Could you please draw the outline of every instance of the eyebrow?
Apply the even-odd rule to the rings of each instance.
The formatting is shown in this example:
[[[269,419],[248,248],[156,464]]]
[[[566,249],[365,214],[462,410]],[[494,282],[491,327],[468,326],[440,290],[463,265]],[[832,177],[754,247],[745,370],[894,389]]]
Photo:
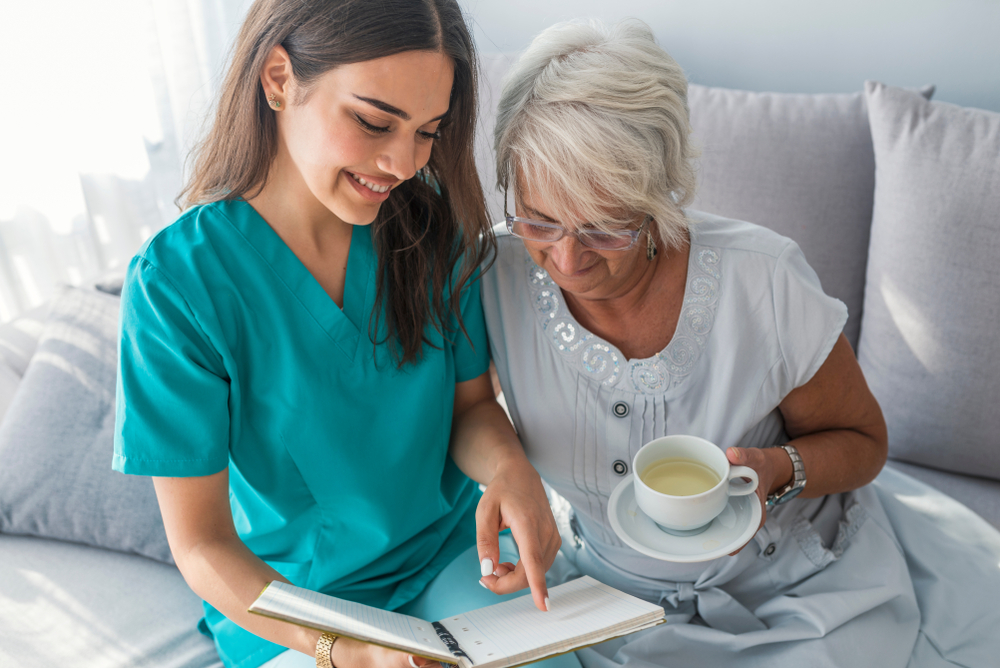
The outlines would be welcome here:
[[[411,120],[411,116],[406,112],[384,102],[376,99],[355,95],[355,98],[368,104],[384,112],[395,116],[405,121]],[[432,122],[440,120],[448,113],[446,112],[432,119],[427,122]]]
[[[526,204],[523,203],[520,205],[530,213],[537,217],[549,222],[556,222],[553,218],[542,212]]]

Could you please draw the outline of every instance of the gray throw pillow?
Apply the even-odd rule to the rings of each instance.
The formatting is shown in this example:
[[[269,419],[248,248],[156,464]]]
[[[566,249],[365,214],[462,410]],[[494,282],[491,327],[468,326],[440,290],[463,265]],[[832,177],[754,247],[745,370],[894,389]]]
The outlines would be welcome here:
[[[41,536],[139,554],[172,564],[172,560],[151,480],[145,477],[127,476],[112,470],[116,377],[119,298],[94,290],[68,288],[55,300],[38,345],[0,427],[0,532]]]
[[[93,284],[94,288],[105,293],[116,296],[120,296],[122,291],[125,278],[125,272],[121,268],[109,271],[102,276],[95,280]]]
[[[859,359],[869,383],[883,410],[889,429],[890,457],[955,472],[1000,479],[1000,262],[1000,114],[927,100],[911,92],[868,81],[866,91],[876,162],[876,188]]]
[[[860,92],[848,94],[798,94],[749,92],[691,84],[689,88],[689,104],[694,140],[701,150],[698,189],[692,208],[763,225],[796,241],[820,279],[825,291],[848,305],[849,317],[844,332],[852,346],[857,346],[862,306],[874,187],[875,165],[864,95]],[[920,91],[929,98],[934,87],[926,87]]]

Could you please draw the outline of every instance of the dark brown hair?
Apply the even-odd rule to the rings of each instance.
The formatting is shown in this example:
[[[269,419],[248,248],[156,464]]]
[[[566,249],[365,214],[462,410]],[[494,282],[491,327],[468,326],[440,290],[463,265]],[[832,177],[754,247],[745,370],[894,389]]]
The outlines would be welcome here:
[[[477,69],[474,45],[456,0],[258,0],[252,5],[238,36],[210,132],[196,150],[193,174],[177,200],[182,207],[222,200],[252,198],[263,188],[278,147],[276,122],[260,84],[259,75],[273,47],[280,44],[287,51],[296,81],[305,90],[324,73],[340,65],[370,60],[407,51],[442,52],[454,61],[454,78],[449,109],[424,172],[396,187],[381,207],[371,229],[378,260],[377,296],[370,334],[374,343],[383,316],[394,358],[400,366],[419,360],[431,326],[446,337],[455,333],[449,325],[449,314],[463,332],[459,297],[461,291],[494,253],[496,244],[486,212],[483,191],[475,168],[473,145],[477,100]]]

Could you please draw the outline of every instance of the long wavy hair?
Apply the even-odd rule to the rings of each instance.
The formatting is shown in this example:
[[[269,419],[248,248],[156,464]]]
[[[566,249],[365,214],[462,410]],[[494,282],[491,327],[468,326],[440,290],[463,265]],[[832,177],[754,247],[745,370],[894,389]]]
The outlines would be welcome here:
[[[461,330],[467,336],[460,312],[460,293],[494,255],[496,248],[472,151],[477,107],[477,62],[473,43],[457,0],[258,0],[252,5],[238,36],[210,131],[195,150],[192,176],[177,199],[181,209],[214,201],[252,198],[263,189],[278,148],[277,124],[260,84],[259,75],[274,46],[281,45],[288,53],[295,79],[306,91],[317,78],[335,67],[411,51],[441,52],[454,61],[454,79],[449,108],[423,173],[397,186],[382,205],[371,229],[378,260],[377,298],[369,333],[374,345],[389,341],[397,366],[419,361],[432,327],[446,339]],[[380,341],[378,333],[384,317],[385,334]]]

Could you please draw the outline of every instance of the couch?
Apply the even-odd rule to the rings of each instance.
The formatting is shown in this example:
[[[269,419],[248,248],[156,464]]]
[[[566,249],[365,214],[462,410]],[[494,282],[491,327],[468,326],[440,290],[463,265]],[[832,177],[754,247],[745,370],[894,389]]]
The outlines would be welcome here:
[[[755,93],[692,85],[689,96],[694,134],[701,148],[699,193],[693,208],[757,222],[797,240],[829,292],[846,303],[851,315],[845,330],[886,416],[890,432],[890,464],[879,479],[892,476],[905,487],[907,501],[933,517],[953,518],[978,531],[969,544],[1000,554],[1000,398],[1000,270],[994,260],[1000,253],[1000,115],[927,100],[931,90],[916,92],[870,83],[855,94],[811,95]],[[0,666],[150,666],[198,668],[221,665],[211,642],[196,630],[201,606],[172,563],[150,481],[111,472],[118,283],[113,279],[65,290],[49,304],[0,327],[0,639]],[[488,146],[494,106],[507,57],[485,59],[478,153],[483,182],[490,185],[493,173]],[[503,209],[496,193],[487,188],[493,215]]]

